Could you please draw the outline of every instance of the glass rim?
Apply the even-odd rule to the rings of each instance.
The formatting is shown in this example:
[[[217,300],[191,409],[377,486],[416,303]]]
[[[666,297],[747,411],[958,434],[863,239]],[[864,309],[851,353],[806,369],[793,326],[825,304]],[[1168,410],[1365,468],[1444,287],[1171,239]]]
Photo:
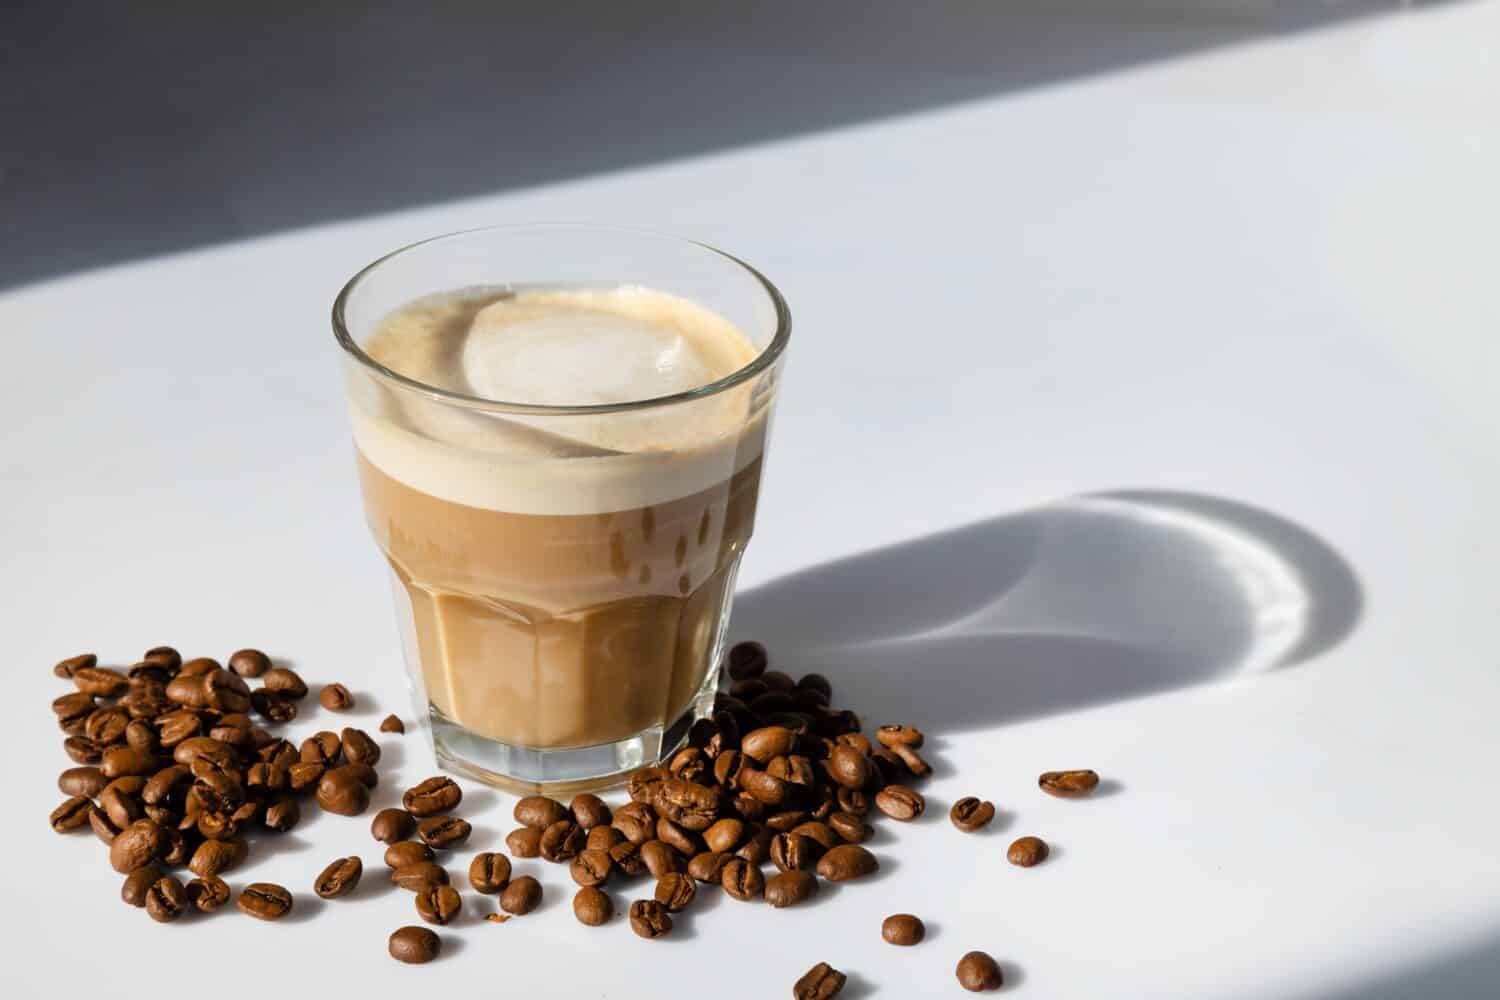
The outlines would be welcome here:
[[[690,402],[716,395],[755,377],[776,362],[790,341],[791,321],[789,309],[779,290],[756,268],[732,254],[702,242],[644,228],[572,222],[551,222],[490,225],[448,232],[413,242],[384,254],[356,272],[339,291],[332,306],[332,324],[335,337],[341,348],[373,375],[404,390],[416,392],[436,401],[473,410],[534,415],[592,415],[639,410]],[[346,305],[362,283],[385,263],[409,252],[431,244],[482,234],[547,230],[622,234],[656,239],[698,248],[734,264],[757,282],[775,310],[777,328],[770,342],[746,365],[716,380],[694,388],[660,396],[613,403],[566,405],[532,404],[492,399],[430,385],[382,365],[363,350],[350,333],[345,317]]]

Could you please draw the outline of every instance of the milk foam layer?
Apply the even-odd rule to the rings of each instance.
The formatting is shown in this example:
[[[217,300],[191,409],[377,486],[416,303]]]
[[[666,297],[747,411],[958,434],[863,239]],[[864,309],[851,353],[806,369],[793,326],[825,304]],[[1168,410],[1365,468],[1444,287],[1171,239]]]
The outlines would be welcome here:
[[[765,411],[749,383],[690,402],[602,415],[539,416],[468,409],[380,385],[356,370],[349,391],[356,441],[362,453],[386,474],[430,495],[475,507],[520,513],[580,514],[622,510],[682,497],[721,482],[759,456],[765,439]],[[383,366],[427,385],[503,402],[563,406],[627,402],[672,394],[713,382],[751,363],[757,348],[725,318],[683,299],[639,287],[614,288],[540,288],[515,291],[474,290],[420,299],[389,314],[363,346]]]

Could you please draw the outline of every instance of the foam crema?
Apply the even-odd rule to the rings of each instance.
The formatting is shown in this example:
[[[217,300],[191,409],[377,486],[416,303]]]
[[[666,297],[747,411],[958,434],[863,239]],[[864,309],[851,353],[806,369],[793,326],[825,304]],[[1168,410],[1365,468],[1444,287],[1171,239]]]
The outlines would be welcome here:
[[[722,482],[758,458],[765,444],[765,408],[750,382],[695,400],[604,414],[533,415],[468,408],[384,384],[358,373],[352,375],[349,394],[356,443],[364,457],[388,476],[431,496],[483,509],[530,514],[582,514],[618,511],[687,496]],[[382,366],[428,386],[504,403],[555,406],[582,406],[650,400],[702,387],[750,364],[759,352],[749,339],[724,317],[684,299],[641,287],[473,289],[417,299],[387,315],[362,346]]]

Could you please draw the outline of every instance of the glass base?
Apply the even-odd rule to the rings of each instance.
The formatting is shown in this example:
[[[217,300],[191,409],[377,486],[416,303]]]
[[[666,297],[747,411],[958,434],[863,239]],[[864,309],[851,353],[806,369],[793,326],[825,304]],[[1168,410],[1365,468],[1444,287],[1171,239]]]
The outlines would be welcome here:
[[[539,749],[509,744],[475,734],[447,718],[438,708],[428,705],[434,750],[439,767],[499,788],[525,794],[543,793],[558,797],[620,785],[631,772],[643,766],[654,765],[676,751],[685,740],[694,721],[711,716],[718,675],[713,671],[684,713],[668,725],[652,727],[620,741],[579,748]]]

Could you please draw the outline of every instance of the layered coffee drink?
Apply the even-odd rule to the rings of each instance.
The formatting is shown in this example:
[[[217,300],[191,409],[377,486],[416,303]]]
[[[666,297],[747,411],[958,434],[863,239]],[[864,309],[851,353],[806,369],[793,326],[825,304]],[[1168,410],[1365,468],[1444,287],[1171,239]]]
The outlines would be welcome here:
[[[726,317],[681,297],[638,286],[529,285],[452,290],[411,300],[386,313],[360,346],[387,378],[360,377],[349,386],[354,435],[369,525],[393,572],[404,637],[435,721],[512,747],[540,750],[594,747],[667,731],[711,695],[738,561],[752,530],[769,412],[770,387],[751,381],[694,397],[692,393],[750,366],[761,350]]]

